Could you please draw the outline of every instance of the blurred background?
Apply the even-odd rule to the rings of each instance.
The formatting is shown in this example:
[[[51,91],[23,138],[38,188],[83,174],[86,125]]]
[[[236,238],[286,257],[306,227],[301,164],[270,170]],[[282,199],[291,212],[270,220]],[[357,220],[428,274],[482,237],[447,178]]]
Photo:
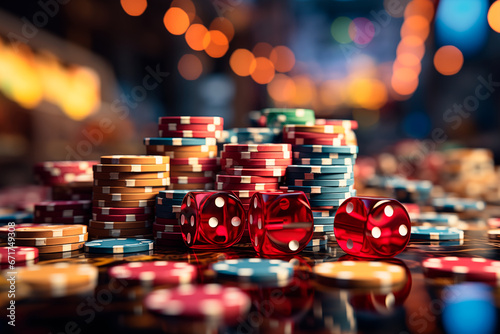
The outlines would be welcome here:
[[[92,160],[104,154],[144,154],[143,137],[156,137],[158,117],[168,115],[203,115],[224,116],[226,128],[250,126],[249,112],[267,107],[313,108],[317,117],[355,119],[360,124],[357,133],[361,156],[379,154],[402,140],[418,141],[423,154],[444,146],[485,147],[496,153],[500,151],[499,105],[500,101],[500,1],[476,0],[210,0],[109,0],[3,1],[0,13],[0,187],[32,183],[33,163],[48,160]]]

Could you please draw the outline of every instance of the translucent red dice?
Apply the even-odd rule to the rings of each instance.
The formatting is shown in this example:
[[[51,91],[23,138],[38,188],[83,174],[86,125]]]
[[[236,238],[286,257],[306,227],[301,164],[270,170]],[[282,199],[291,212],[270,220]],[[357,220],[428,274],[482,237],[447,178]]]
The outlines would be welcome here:
[[[404,250],[410,238],[411,222],[407,212],[403,205],[394,199],[382,198],[360,197],[351,197],[343,202],[335,214],[334,227],[334,231],[337,242],[344,252],[353,256],[373,258],[387,258],[395,256]]]
[[[181,207],[180,217],[179,219],[184,242],[188,247],[196,249],[216,249],[229,247],[238,242],[242,237],[246,222],[245,211],[240,201],[233,193],[227,192],[189,192],[184,198]]]
[[[312,211],[307,198],[303,192],[299,191],[293,192],[271,191],[255,193],[251,199],[247,217],[249,234],[255,251],[262,255],[270,256],[277,255],[286,255],[298,253],[307,246],[313,235],[314,227]]]

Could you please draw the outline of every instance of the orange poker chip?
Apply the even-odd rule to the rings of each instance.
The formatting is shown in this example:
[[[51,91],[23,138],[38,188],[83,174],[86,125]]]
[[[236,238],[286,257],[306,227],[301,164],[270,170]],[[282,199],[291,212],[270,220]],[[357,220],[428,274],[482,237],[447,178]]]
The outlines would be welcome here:
[[[39,252],[40,254],[53,253],[58,253],[72,251],[78,250],[83,248],[85,243],[86,242],[81,242],[79,243],[74,243],[59,245],[46,246],[42,246],[38,247]]]
[[[144,172],[169,172],[169,163],[164,164],[156,164],[152,165],[142,164],[98,164],[93,166],[93,172],[104,172],[108,173],[115,172],[133,173]]]
[[[283,132],[311,132],[320,133],[341,134],[351,130],[349,130],[342,126],[338,125],[304,125],[286,124],[283,128]]]
[[[20,245],[29,246],[37,246],[35,247],[44,246],[48,246],[68,244],[78,243],[87,241],[88,237],[87,233],[78,235],[46,238],[16,238],[16,244]]]
[[[134,193],[142,194],[147,193],[155,193],[155,194],[162,190],[165,190],[165,187],[115,187],[105,186],[97,187],[99,186],[94,186],[93,188],[93,192],[96,193],[100,194],[123,193],[127,194]]]
[[[169,190],[214,190],[214,184],[212,183],[190,183],[188,184],[172,184],[169,186]]]
[[[218,149],[217,145],[208,145],[186,146],[181,146],[159,145],[146,145],[147,148],[150,148],[159,152],[202,152],[217,151]]]
[[[98,179],[94,180],[94,186],[100,186],[123,187],[154,187],[167,186],[170,184],[170,180],[167,176],[167,178],[151,179],[134,179],[112,180],[100,180]]]
[[[94,172],[94,179],[111,180],[134,179],[154,179],[169,178],[169,172],[150,172],[132,173],[134,172],[129,173],[111,172],[112,173],[105,172],[99,173],[101,172]]]
[[[181,158],[190,158],[194,157],[199,158],[216,158],[218,153],[216,152],[218,151],[198,152],[181,152],[167,151],[163,152],[153,151],[149,148],[147,147],[146,149],[148,154],[160,154],[168,157],[172,159]]]
[[[169,164],[169,159],[168,157],[152,155],[114,155],[110,156],[101,156],[101,164],[144,164],[142,165],[150,164],[154,165],[161,164]]]
[[[105,221],[89,220],[89,228],[92,228],[94,230],[110,230],[133,229],[142,229],[149,228],[153,225],[151,221],[139,221],[113,222]]]
[[[70,236],[84,234],[87,232],[87,226],[83,225],[76,225],[45,225],[21,227],[15,229],[17,238],[48,238],[55,237]]]
[[[123,201],[125,200],[119,201],[96,200],[92,201],[94,207],[117,208],[135,208],[150,207],[154,207],[156,201],[154,200],[147,200]]]
[[[93,199],[95,200],[116,201],[123,201],[146,200],[153,200],[157,197],[157,193],[143,193],[139,194],[135,193],[129,194],[118,193],[108,194],[104,194],[94,193],[93,195]]]

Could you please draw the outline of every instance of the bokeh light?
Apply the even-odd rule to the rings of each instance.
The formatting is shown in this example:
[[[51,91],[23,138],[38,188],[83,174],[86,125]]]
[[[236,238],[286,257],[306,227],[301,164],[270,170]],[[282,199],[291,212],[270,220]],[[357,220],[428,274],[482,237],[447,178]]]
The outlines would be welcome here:
[[[314,83],[308,76],[303,75],[297,76],[293,78],[295,83],[296,91],[295,95],[292,99],[292,105],[297,106],[311,106],[316,96],[316,88]]]
[[[409,53],[413,54],[419,58],[421,60],[423,57],[425,53],[425,49],[424,40],[416,36],[407,36],[409,37],[402,38],[402,39],[397,48],[397,52],[396,52],[398,56],[401,54],[405,53]]]
[[[263,57],[255,57],[255,70],[251,74],[252,79],[256,82],[260,84],[266,84],[272,81],[275,75],[275,71],[273,63],[267,58]]]
[[[351,82],[348,87],[348,95],[353,105],[359,107],[367,109],[371,109],[376,110],[382,107],[387,101],[387,92],[386,88],[384,84],[378,80],[365,78],[359,78],[361,79],[356,79]]]
[[[267,88],[268,93],[271,97],[271,98],[277,102],[287,102],[293,99],[296,93],[295,82],[289,77],[285,74],[278,73],[274,78],[268,85]]]
[[[325,106],[330,108],[338,106],[342,104],[345,100],[346,90],[344,82],[341,80],[336,80],[333,79],[322,82],[319,88],[319,98],[321,103]]]
[[[406,3],[410,0],[400,1],[402,0],[384,0],[384,3],[383,3],[385,11],[391,16],[395,18],[402,18],[405,10],[405,7]]]
[[[273,47],[268,43],[262,42],[260,42],[256,44],[252,50],[252,54],[253,53],[255,57],[262,57],[269,58],[273,49]]]
[[[493,3],[489,9],[487,18],[490,26],[493,30],[499,33],[500,33],[500,1],[497,1]]]
[[[189,80],[195,80],[199,78],[202,73],[203,68],[202,64],[200,60],[196,55],[192,54],[186,54],[181,57],[178,63],[178,70],[180,74],[184,79]]]
[[[399,80],[400,76],[393,76],[391,80],[391,85],[394,92],[402,96],[407,96],[413,94],[416,90],[418,86],[419,82],[418,79],[412,80],[414,81],[403,80]]]
[[[291,71],[295,64],[295,56],[292,50],[285,46],[281,45],[282,46],[276,46],[271,52],[269,58],[272,61],[277,72],[286,72]]]
[[[430,31],[430,25],[428,20],[424,17],[420,15],[413,15],[405,19],[401,29],[401,37],[404,38],[410,36],[415,36],[423,40],[427,39]]]
[[[256,67],[256,63],[254,55],[248,50],[244,49],[236,49],[232,54],[229,61],[230,66],[233,71],[236,75],[244,77],[250,75],[254,72]]]
[[[413,0],[408,3],[405,9],[404,13],[404,17],[407,18],[414,15],[419,15],[425,18],[429,23],[433,19],[434,13],[434,4],[429,0]]]
[[[225,55],[229,47],[228,39],[223,32],[216,30],[209,30],[205,37],[203,41],[203,45],[207,45],[205,51],[210,57],[215,58],[219,58]]]
[[[345,44],[352,42],[352,40],[349,34],[349,27],[352,21],[350,18],[343,16],[339,17],[334,20],[331,26],[331,32],[332,36],[338,43]]]
[[[442,74],[447,76],[455,74],[459,72],[463,65],[464,59],[461,51],[453,45],[448,45],[444,46],[437,50],[434,56],[434,65],[437,71]]]
[[[194,4],[191,0],[173,0],[171,4],[171,7],[177,7],[182,9],[188,16],[191,23],[193,23],[195,19],[196,15],[196,8]]]
[[[371,42],[375,34],[375,28],[372,22],[366,18],[360,17],[355,19],[349,24],[348,32],[350,37],[356,44],[363,45],[367,44]]]
[[[186,41],[190,48],[196,51],[201,51],[205,49],[208,45],[210,39],[205,39],[205,37],[208,32],[207,28],[201,24],[192,24],[187,30],[185,36]]]
[[[216,17],[212,22],[209,27],[210,30],[217,30],[223,32],[229,42],[233,39],[235,33],[233,24],[227,19],[223,17]]]
[[[133,16],[139,16],[143,14],[147,7],[147,0],[120,0],[121,5],[123,9],[128,15]]]
[[[166,28],[171,34],[176,35],[181,35],[185,33],[191,23],[187,14],[183,9],[177,7],[173,7],[169,8],[165,14],[163,22]]]

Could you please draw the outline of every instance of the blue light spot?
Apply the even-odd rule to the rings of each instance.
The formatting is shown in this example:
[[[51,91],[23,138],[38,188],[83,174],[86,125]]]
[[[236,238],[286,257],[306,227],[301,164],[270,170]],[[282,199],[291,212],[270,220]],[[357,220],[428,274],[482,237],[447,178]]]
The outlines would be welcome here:
[[[403,128],[406,134],[410,137],[420,139],[425,137],[430,133],[431,123],[429,117],[425,113],[421,112],[412,112],[405,116],[403,123]]]

